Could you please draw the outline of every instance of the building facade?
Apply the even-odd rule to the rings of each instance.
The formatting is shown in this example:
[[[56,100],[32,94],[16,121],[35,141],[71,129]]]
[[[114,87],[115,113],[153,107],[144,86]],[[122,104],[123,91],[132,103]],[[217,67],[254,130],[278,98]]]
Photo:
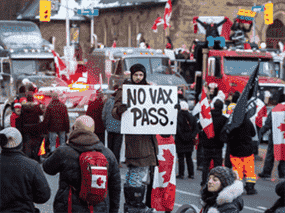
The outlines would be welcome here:
[[[167,42],[166,35],[171,38],[174,48],[178,48],[185,44],[188,49],[194,39],[204,40],[205,35],[194,34],[193,17],[198,16],[227,16],[232,22],[236,17],[239,9],[251,10],[253,4],[260,5],[268,2],[264,0],[257,2],[257,0],[222,0],[218,1],[214,0],[201,0],[197,1],[189,0],[172,0],[172,14],[170,23],[171,27],[166,30],[163,29],[163,25],[158,26],[158,31],[156,34],[151,28],[154,23],[155,19],[159,16],[163,17],[164,9],[166,1],[162,0],[156,1],[152,0],[133,0],[131,5],[124,0],[118,0],[123,3],[115,7],[111,4],[99,9],[99,16],[94,17],[94,32],[97,36],[98,42],[110,47],[113,43],[114,39],[117,39],[117,47],[137,46],[136,36],[142,32],[142,36],[151,47],[155,49],[164,49]],[[264,22],[263,12],[256,15],[255,42],[266,42],[268,47],[277,48],[278,41],[285,43],[285,0],[272,0],[274,7],[274,24],[267,26]],[[38,22],[38,10],[34,10],[34,14],[31,15],[31,9],[27,8],[17,20],[30,20],[36,22],[40,28],[43,36],[46,40],[51,40],[51,37],[55,37],[55,50],[61,55],[63,55],[63,48],[66,44],[66,28],[64,19],[52,19],[49,23]],[[79,37],[79,43],[83,51],[83,58],[86,58],[90,47],[91,38],[91,22],[89,17],[84,17],[84,20],[77,20],[71,21],[71,25],[75,24],[80,28]],[[253,42],[253,30],[248,34]],[[33,4],[40,1],[36,0]],[[77,0],[76,3],[81,2]],[[110,1],[119,2],[114,0]]]

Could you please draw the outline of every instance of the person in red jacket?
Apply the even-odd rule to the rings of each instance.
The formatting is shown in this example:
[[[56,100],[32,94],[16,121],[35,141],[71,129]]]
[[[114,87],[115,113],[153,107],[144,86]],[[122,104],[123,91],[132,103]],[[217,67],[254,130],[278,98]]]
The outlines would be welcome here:
[[[67,108],[59,99],[57,93],[53,93],[52,96],[52,100],[47,107],[44,118],[44,126],[47,131],[48,131],[49,135],[50,147],[50,151],[53,152],[56,148],[56,139],[57,135],[59,136],[60,144],[61,145],[65,144],[66,138],[66,134],[69,133],[70,125],[68,113]]]
[[[18,100],[15,100],[14,103],[14,111],[11,116],[10,119],[10,125],[11,127],[15,127],[16,129],[16,121],[19,117],[21,113],[21,109],[22,107],[20,103],[19,104]]]
[[[88,109],[87,110],[86,115],[90,116],[95,122],[96,124],[94,133],[98,136],[101,142],[105,145],[105,129],[102,117],[102,114],[104,106],[103,93],[98,90],[97,89],[96,96],[96,97],[94,101],[89,103],[88,105]]]

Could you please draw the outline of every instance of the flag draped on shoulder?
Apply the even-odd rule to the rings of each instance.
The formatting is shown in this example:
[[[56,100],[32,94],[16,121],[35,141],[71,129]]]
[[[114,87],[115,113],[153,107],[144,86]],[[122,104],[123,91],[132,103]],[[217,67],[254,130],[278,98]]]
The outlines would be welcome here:
[[[170,24],[170,20],[172,12],[172,5],[171,0],[168,0],[165,7],[164,16],[164,30],[168,27],[170,28],[171,27]]]
[[[60,77],[60,75],[63,73],[61,72],[65,72],[66,66],[65,64],[61,59],[58,54],[59,53],[57,53],[53,50],[51,50],[53,54],[55,62],[56,70],[57,77],[61,78]]]
[[[158,143],[158,158],[159,166],[155,167],[153,183],[151,197],[151,207],[159,211],[172,211],[175,203],[176,181],[175,165],[176,161],[176,153],[175,142],[173,136],[166,138],[159,135],[156,136]]]
[[[157,33],[157,26],[158,26],[162,24],[164,24],[164,20],[160,17],[158,17],[155,21],[153,26],[152,27],[153,31]]]
[[[228,135],[232,130],[239,127],[243,122],[245,117],[250,118],[255,115],[256,111],[256,101],[257,97],[258,81],[258,75],[260,63],[260,61],[259,61],[254,71],[250,77],[235,107],[233,112],[230,116],[226,125],[223,127],[221,136],[223,137]]]
[[[203,87],[203,89],[200,103],[201,109],[200,113],[199,114],[200,123],[203,129],[203,130],[206,134],[209,139],[214,137],[215,136],[213,122],[211,112],[211,108],[208,99],[206,95],[206,88]]]
[[[280,104],[279,104],[273,108],[272,113],[272,127],[273,135],[274,153],[274,157],[276,161],[285,160],[285,102],[284,102]]]

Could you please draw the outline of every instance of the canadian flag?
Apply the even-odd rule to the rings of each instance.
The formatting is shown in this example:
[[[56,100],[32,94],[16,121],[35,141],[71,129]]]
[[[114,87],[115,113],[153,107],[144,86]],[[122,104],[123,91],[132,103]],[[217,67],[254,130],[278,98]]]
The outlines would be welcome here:
[[[202,22],[206,23],[207,24],[211,24],[211,22],[218,24],[219,23],[223,21],[223,20],[228,17],[222,16],[201,16],[199,17],[197,16],[193,18],[194,30],[195,35],[198,31],[199,34],[206,34],[206,30],[205,29],[201,24],[196,21],[198,19]],[[225,37],[226,41],[227,40],[231,39],[229,38],[231,30],[231,27],[233,23],[228,18],[227,20],[223,25],[218,27],[218,31],[221,36]]]
[[[60,78],[61,73],[65,72],[66,67],[65,63],[61,60],[58,54],[59,53],[57,53],[53,50],[51,50],[53,54],[55,62],[56,68],[57,77]]]
[[[215,136],[213,122],[211,114],[211,108],[206,95],[206,90],[203,86],[203,88],[200,105],[201,106],[201,110],[199,114],[200,122],[201,125],[204,131],[209,139],[214,137]]]
[[[164,24],[164,20],[160,17],[158,17],[155,21],[153,26],[152,27],[153,30],[156,34],[157,32],[157,26],[162,25],[160,24]]]
[[[158,158],[159,166],[155,167],[152,191],[151,196],[151,207],[159,211],[172,211],[174,206],[175,201],[176,187],[176,176],[175,172],[176,158],[176,151],[175,142],[173,136],[166,138],[156,134],[156,136],[158,143]]]
[[[257,99],[256,101],[257,109],[255,117],[255,123],[260,129],[263,125],[263,122],[262,122],[265,117],[267,117],[267,110],[266,106],[263,101],[258,98]]]
[[[284,102],[280,104],[279,104],[273,108],[272,113],[272,126],[273,134],[274,152],[274,157],[276,161],[285,160],[285,102]]]
[[[116,48],[116,41],[114,41],[112,47],[112,48]]]
[[[171,0],[168,0],[165,7],[164,16],[164,30],[168,27],[170,28],[171,27],[170,24],[170,20],[172,12],[172,5]]]
[[[91,188],[104,189],[106,188],[107,178],[107,169],[106,167],[92,166],[91,167],[92,173]]]

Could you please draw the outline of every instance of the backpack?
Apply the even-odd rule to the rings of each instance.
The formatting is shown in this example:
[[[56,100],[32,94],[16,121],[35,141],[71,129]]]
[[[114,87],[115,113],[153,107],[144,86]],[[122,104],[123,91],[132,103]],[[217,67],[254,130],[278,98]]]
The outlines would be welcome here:
[[[86,201],[89,205],[93,206],[105,200],[107,196],[108,180],[108,169],[109,165],[107,160],[105,156],[101,152],[97,151],[89,151],[82,153],[79,157],[79,161],[81,169],[81,187],[79,195],[80,199]]]

